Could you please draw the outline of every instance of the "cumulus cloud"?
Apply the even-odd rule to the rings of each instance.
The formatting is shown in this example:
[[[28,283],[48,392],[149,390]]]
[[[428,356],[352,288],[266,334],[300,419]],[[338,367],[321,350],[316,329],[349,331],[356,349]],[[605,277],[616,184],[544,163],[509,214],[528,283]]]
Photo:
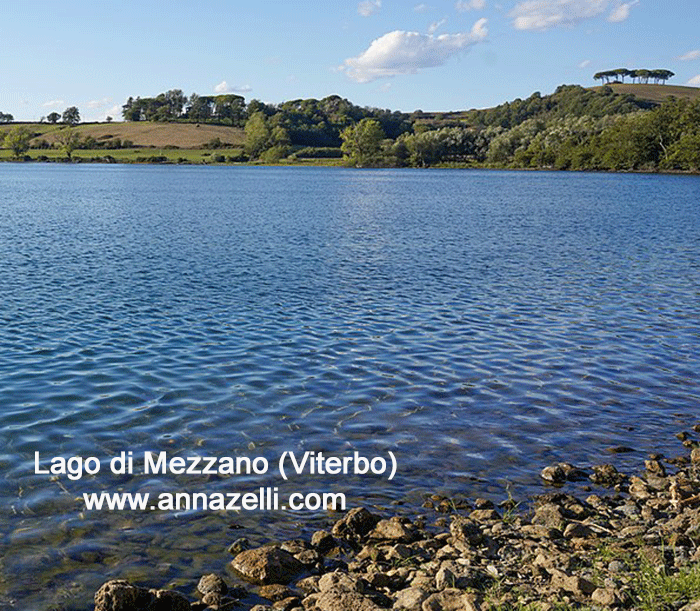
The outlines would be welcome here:
[[[357,9],[359,14],[364,17],[368,17],[371,16],[380,10],[381,6],[381,0],[364,0],[359,3]]]
[[[465,12],[473,10],[480,10],[485,8],[486,4],[485,0],[458,0],[455,5],[456,10],[460,12]]]
[[[692,50],[678,57],[677,59],[683,61],[688,61],[700,59],[700,50]]]
[[[391,77],[404,74],[414,74],[422,69],[436,67],[444,64],[452,57],[466,50],[486,38],[488,31],[486,27],[487,20],[482,18],[476,22],[470,32],[451,34],[434,35],[402,31],[392,31],[374,40],[361,55],[346,60],[341,68],[351,79],[361,83],[365,83],[381,78]]]
[[[214,87],[214,92],[219,94],[232,93],[244,93],[252,91],[252,89],[249,85],[237,86],[229,86],[225,80],[220,83]]]
[[[46,102],[41,106],[46,107],[57,107],[62,106],[66,103],[62,100],[51,100]]]
[[[521,30],[544,30],[560,26],[573,26],[584,20],[597,16],[605,12],[611,3],[611,0],[526,0],[518,3],[508,15],[513,19],[514,28]]]
[[[700,74],[690,79],[686,84],[692,86],[696,86],[700,87]]]
[[[614,7],[607,19],[610,22],[616,23],[626,21],[629,17],[631,8],[637,4],[638,4],[638,0],[634,0],[634,1],[626,3],[622,3]]]

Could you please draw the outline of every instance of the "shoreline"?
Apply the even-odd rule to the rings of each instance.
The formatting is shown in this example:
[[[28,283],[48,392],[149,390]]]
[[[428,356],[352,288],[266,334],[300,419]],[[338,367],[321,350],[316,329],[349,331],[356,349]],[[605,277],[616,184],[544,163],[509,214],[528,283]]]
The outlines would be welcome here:
[[[247,538],[238,538],[227,550],[232,557],[226,575],[203,575],[195,592],[150,589],[119,580],[107,581],[95,595],[95,611],[120,611],[130,609],[290,611],[394,610],[399,611],[563,611],[569,609],[700,610],[700,445],[691,432],[677,434],[686,450],[683,455],[668,458],[656,453],[648,456],[639,475],[625,475],[608,463],[583,470],[563,462],[543,468],[540,476],[549,490],[534,497],[532,507],[525,508],[510,496],[497,505],[483,497],[463,502],[434,494],[425,500],[423,515],[382,514],[363,507],[352,508],[328,530],[315,532],[310,540],[296,539],[250,548]],[[567,492],[566,483],[589,480],[596,490],[583,499]]]
[[[552,167],[527,167],[483,165],[467,163],[461,164],[455,163],[437,164],[425,167],[406,167],[382,166],[358,168],[344,164],[335,158],[330,162],[320,159],[311,159],[307,162],[286,162],[272,163],[268,162],[212,161],[203,161],[167,159],[153,159],[158,155],[132,160],[118,159],[106,154],[106,156],[64,158],[30,159],[0,158],[0,163],[30,164],[121,165],[176,166],[221,167],[242,167],[339,168],[355,170],[419,170],[423,171],[438,170],[467,170],[527,172],[569,173],[576,174],[603,174],[677,176],[700,176],[700,171],[684,170],[621,170],[571,169],[559,169]],[[199,149],[192,149],[185,152],[195,152]]]

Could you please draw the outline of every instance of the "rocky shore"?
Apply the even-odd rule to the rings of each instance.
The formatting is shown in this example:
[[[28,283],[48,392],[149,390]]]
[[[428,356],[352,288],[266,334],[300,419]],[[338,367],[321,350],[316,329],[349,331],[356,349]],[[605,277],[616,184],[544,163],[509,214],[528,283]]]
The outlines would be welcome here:
[[[228,575],[204,575],[190,597],[180,592],[144,588],[121,580],[107,581],[95,595],[95,611],[220,611],[237,609],[256,611],[499,611],[558,611],[568,609],[608,609],[700,611],[700,449],[687,432],[680,434],[686,453],[674,459],[652,454],[637,475],[622,474],[611,463],[583,469],[563,463],[546,467],[540,475],[550,490],[520,506],[512,497],[495,506],[490,500],[458,501],[434,495],[425,500],[425,515],[417,517],[379,515],[365,508],[353,508],[328,531],[317,531],[310,540],[292,540],[249,549],[245,539],[237,540],[228,551],[233,555]],[[588,480],[588,496],[582,499],[567,493],[566,482]]]

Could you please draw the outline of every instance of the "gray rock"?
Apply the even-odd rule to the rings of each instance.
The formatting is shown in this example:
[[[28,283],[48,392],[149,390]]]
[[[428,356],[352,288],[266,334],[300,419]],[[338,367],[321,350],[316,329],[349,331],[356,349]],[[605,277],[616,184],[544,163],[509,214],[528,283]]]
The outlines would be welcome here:
[[[276,583],[285,584],[305,569],[304,565],[288,552],[274,546],[265,546],[258,548],[244,551],[237,555],[231,563],[232,569],[246,580],[258,585],[266,585]]]

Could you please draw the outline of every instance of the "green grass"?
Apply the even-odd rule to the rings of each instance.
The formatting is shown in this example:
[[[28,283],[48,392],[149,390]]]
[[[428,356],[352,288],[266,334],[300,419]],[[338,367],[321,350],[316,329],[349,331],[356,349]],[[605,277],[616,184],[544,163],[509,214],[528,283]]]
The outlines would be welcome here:
[[[653,566],[644,562],[634,574],[633,596],[636,600],[637,606],[641,611],[664,611],[677,609],[683,605],[700,599],[700,565],[691,565],[681,568],[676,574],[669,574],[664,570],[659,571]]]

